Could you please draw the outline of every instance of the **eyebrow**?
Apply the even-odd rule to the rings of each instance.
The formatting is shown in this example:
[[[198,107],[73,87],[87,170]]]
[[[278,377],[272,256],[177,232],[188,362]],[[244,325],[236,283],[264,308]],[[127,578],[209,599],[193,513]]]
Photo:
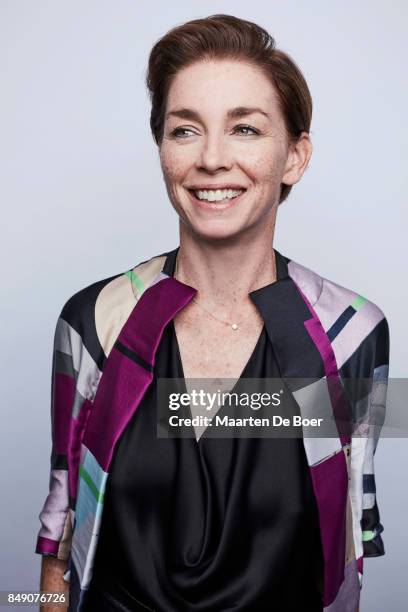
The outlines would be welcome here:
[[[257,113],[264,115],[265,117],[270,118],[270,115],[261,109],[257,107],[250,107],[240,106],[232,109],[228,110],[227,115],[228,119],[241,118]],[[182,119],[191,120],[199,122],[203,122],[202,121],[198,112],[192,109],[188,108],[182,108],[171,111],[166,114],[166,118],[173,116]]]

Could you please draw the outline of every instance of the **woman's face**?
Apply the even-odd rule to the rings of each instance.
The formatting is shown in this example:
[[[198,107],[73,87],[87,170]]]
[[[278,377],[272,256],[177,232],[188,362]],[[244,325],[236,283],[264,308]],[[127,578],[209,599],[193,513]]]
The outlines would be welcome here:
[[[270,225],[272,232],[282,183],[293,184],[300,179],[309,159],[289,147],[283,119],[273,86],[260,69],[237,60],[209,60],[195,63],[178,72],[170,86],[165,114],[164,134],[160,149],[160,160],[169,197],[180,218],[192,232],[206,239],[231,238],[258,226],[264,230]]]

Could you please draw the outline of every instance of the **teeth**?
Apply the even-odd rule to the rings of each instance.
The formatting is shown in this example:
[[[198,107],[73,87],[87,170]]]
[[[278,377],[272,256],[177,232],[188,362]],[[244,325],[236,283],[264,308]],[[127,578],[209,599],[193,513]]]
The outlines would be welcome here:
[[[228,189],[221,190],[195,190],[194,192],[197,198],[201,200],[214,201],[221,201],[225,199],[231,199],[240,195],[243,191],[242,189],[238,190]]]

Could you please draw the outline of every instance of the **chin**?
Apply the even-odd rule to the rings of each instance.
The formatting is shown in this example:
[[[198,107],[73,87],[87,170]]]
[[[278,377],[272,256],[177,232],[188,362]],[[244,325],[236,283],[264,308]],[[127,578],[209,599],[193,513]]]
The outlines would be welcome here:
[[[238,239],[244,235],[245,231],[250,229],[240,224],[224,221],[209,220],[205,222],[191,223],[190,221],[187,225],[191,233],[201,239],[213,242],[232,241]]]

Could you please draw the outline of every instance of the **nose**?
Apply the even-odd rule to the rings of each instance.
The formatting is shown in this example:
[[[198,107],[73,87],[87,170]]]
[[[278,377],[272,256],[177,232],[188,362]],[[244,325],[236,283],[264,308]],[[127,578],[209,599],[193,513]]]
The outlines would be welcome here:
[[[232,154],[227,145],[223,134],[208,134],[203,140],[201,148],[197,158],[197,168],[213,174],[219,170],[226,170],[231,168],[232,164]]]

